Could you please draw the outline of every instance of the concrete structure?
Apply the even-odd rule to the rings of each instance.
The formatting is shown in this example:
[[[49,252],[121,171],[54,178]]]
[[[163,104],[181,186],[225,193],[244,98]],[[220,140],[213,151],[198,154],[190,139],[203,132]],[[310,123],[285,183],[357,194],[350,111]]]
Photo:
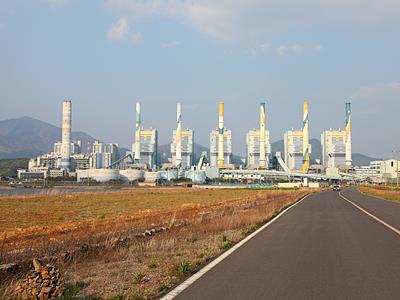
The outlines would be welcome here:
[[[362,166],[358,167],[358,166],[354,167],[354,173],[355,177],[359,180],[368,180],[374,182],[381,182],[383,181],[383,177],[381,173],[381,168],[383,161],[373,161],[367,166]]]
[[[321,135],[322,157],[322,163],[325,169],[334,167],[339,168],[344,166],[346,161],[346,131],[336,130],[330,130],[322,133]]]
[[[194,132],[190,129],[182,130],[182,122],[181,103],[177,103],[177,128],[173,132],[171,147],[172,163],[175,167],[179,168],[188,169],[194,164]]]
[[[98,141],[95,141],[94,145],[93,143],[93,148],[91,158],[92,156],[92,161],[91,168],[98,169],[104,168],[108,168],[111,164],[118,160],[119,156],[119,148],[118,144],[110,144],[102,143]]]
[[[254,129],[249,131],[246,136],[247,146],[247,168],[259,168],[268,169],[269,163],[269,157],[271,153],[270,135],[268,130],[265,129],[266,123],[265,103],[260,103],[260,127],[258,131]]]
[[[136,103],[136,122],[135,141],[132,147],[133,156],[135,164],[142,164],[150,168],[155,168],[158,163],[157,158],[158,136],[157,130],[152,128],[148,129],[143,129],[141,123],[141,112],[140,103]]]
[[[73,155],[80,154],[81,152],[81,141],[77,141],[75,142],[71,142],[70,145],[70,153],[71,157]],[[61,156],[62,154],[62,142],[55,142],[53,148],[53,152],[55,156]]]
[[[346,160],[345,162],[346,166],[351,167],[352,165],[352,153],[351,134],[351,104],[350,102],[346,102],[346,125],[345,129],[346,135]]]
[[[389,159],[391,160],[386,160],[381,162],[380,167],[380,172],[383,179],[384,180],[388,182],[397,182],[398,179],[400,179],[400,173],[399,175],[400,169],[400,162],[399,160]]]
[[[131,182],[134,181],[144,180],[144,171],[140,169],[127,169],[125,170],[120,170],[119,172],[120,176],[120,180],[127,181]]]
[[[300,171],[306,173],[308,170],[310,164],[311,146],[309,143],[309,135],[308,112],[308,103],[306,100],[303,105],[303,127],[301,131],[296,131],[292,130],[288,131],[284,134],[284,159],[286,164],[290,171]]]
[[[71,137],[72,115],[72,102],[66,99],[63,103],[62,124],[62,140],[61,155],[61,159],[60,168],[69,171],[70,169],[71,161],[70,163],[71,150],[70,146],[71,142]]]
[[[232,148],[232,134],[230,130],[226,130],[224,126],[224,103],[220,101],[219,106],[219,110],[218,129],[214,130],[210,133],[210,160],[211,166],[225,167],[227,165],[231,164]]]
[[[17,170],[17,175],[18,179],[23,180],[31,180],[46,179],[48,176],[48,169],[46,168],[34,168],[36,169],[26,170],[21,169]]]
[[[77,180],[78,182],[85,181],[90,181],[105,182],[119,180],[120,178],[119,170],[113,169],[89,169],[87,170],[77,170]]]

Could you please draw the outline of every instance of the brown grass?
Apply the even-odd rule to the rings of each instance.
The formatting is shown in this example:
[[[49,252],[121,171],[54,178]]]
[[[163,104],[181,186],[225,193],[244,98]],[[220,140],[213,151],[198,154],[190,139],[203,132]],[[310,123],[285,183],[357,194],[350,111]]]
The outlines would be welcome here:
[[[397,201],[400,202],[400,189],[392,186],[389,186],[373,187],[362,186],[358,189],[362,192],[368,195],[369,195],[382,198],[393,201]]]
[[[21,266],[20,276],[28,269],[30,258],[37,257],[55,263],[62,270],[64,278],[69,285],[81,281],[84,287],[78,294],[79,298],[94,295],[106,298],[118,295],[130,300],[140,295],[150,298],[158,297],[166,287],[171,287],[204,264],[210,259],[226,249],[305,194],[304,190],[281,191],[277,190],[213,190],[167,189],[165,190],[127,191],[104,194],[85,194],[50,197],[37,201],[37,197],[7,198],[5,208],[9,217],[12,200],[17,200],[18,206],[26,206],[39,213],[43,201],[48,213],[52,211],[57,215],[69,213],[70,221],[62,223],[56,216],[44,221],[52,226],[30,227],[20,230],[12,230],[12,225],[5,226],[8,230],[0,243],[0,263],[13,262],[17,261]],[[27,222],[22,222],[19,215],[16,220],[8,219],[14,224],[34,224],[41,221],[39,215],[35,215]],[[142,236],[145,229],[167,229],[152,236]],[[11,279],[17,279],[19,274],[5,281],[12,287]],[[78,210],[83,210],[86,217],[82,217]],[[98,216],[102,214],[107,214],[103,220]],[[62,210],[64,204],[66,209]]]

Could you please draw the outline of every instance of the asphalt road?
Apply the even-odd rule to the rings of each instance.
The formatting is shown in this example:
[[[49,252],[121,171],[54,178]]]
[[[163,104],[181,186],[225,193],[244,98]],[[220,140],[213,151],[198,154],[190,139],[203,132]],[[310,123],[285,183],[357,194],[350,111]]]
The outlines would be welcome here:
[[[338,193],[330,191],[312,195],[300,203],[196,281],[179,295],[175,299],[305,299],[400,299],[400,236],[374,220],[340,197]],[[362,206],[371,213],[376,212],[382,220],[389,222],[397,228],[400,217],[400,204],[368,198],[351,189],[343,192],[350,200],[356,199],[358,205]]]

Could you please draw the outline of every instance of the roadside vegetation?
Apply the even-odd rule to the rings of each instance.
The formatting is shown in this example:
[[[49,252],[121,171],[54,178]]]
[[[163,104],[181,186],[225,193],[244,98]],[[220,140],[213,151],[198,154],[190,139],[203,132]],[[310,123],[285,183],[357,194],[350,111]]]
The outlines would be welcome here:
[[[220,189],[200,190],[176,188],[172,189],[137,189],[100,193],[87,193],[60,195],[0,197],[1,224],[0,255],[0,264],[18,263],[18,272],[6,278],[0,278],[0,289],[5,300],[9,298],[17,282],[31,267],[31,258],[39,258],[45,263],[50,262],[60,269],[65,284],[64,299],[71,299],[75,297],[86,299],[153,299],[165,293],[182,280],[190,275],[220,253],[230,248],[238,241],[259,227],[285,208],[306,194],[307,190],[224,190]]]
[[[372,187],[368,186],[362,186],[358,189],[360,189],[360,191],[368,195],[383,198],[388,200],[400,202],[400,188],[399,188],[395,186],[376,186]]]

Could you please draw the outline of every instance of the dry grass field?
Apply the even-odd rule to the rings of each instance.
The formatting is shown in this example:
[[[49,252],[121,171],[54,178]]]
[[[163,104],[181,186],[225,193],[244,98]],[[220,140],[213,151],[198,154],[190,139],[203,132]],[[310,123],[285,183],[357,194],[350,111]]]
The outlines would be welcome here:
[[[360,191],[368,195],[369,195],[382,198],[389,200],[396,201],[400,202],[400,189],[395,187],[388,186],[378,187],[372,187],[363,186],[359,187]]]
[[[82,193],[62,195],[0,197],[0,207],[1,215],[0,264],[17,263],[19,267],[17,273],[0,279],[0,298],[7,299],[12,296],[15,285],[30,268],[32,258],[38,258],[45,262],[49,262],[60,268],[65,285],[65,299],[76,297],[91,299],[152,299],[158,297],[220,253],[228,248],[271,218],[280,211],[306,194],[306,190],[237,190],[175,188],[171,189],[135,189],[101,193]]]

